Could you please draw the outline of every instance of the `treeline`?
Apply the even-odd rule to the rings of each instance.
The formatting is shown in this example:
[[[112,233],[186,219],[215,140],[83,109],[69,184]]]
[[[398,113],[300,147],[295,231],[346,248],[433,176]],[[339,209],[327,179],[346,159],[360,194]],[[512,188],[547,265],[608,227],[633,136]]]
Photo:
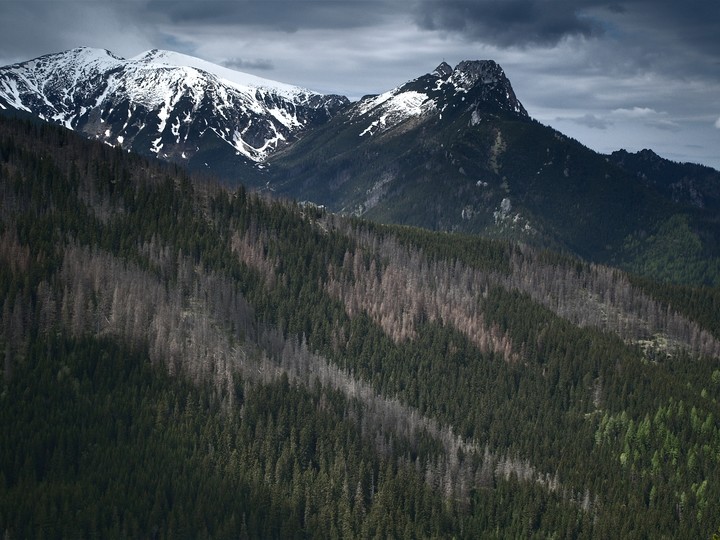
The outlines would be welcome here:
[[[715,340],[700,311],[682,316],[633,285],[617,271],[558,260],[512,244],[368,224],[331,215],[311,205],[299,206],[195,181],[179,170],[84,141],[55,128],[0,120],[0,341],[4,354],[1,406],[3,437],[0,528],[11,537],[121,536],[378,537],[599,537],[661,535],[703,537],[715,530],[720,487],[707,479],[717,477],[720,371]],[[638,339],[657,341],[653,348],[635,345]],[[53,412],[44,423],[42,409]]]

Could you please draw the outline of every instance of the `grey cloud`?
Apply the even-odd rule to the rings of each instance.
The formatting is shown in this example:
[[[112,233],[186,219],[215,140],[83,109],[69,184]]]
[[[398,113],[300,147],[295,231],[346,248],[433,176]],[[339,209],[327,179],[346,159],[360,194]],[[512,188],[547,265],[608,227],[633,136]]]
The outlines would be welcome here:
[[[599,43],[615,56],[589,60],[602,65],[603,69],[631,71],[666,71],[682,77],[694,77],[699,76],[720,79],[720,32],[716,29],[720,16],[720,2],[710,1],[685,3],[673,0],[475,0],[417,0],[414,6],[414,20],[419,28],[457,36],[475,43],[492,45],[504,49],[511,48],[554,47],[566,39],[578,38]]]
[[[636,122],[640,122],[647,127],[667,131],[676,132],[681,130],[680,124],[670,119],[669,113],[645,107],[634,107],[631,109],[625,109],[623,108],[614,110],[611,114],[616,117]]]
[[[699,52],[717,57],[720,56],[720,33],[717,26],[720,19],[720,3],[716,1],[693,2],[689,3],[672,0],[631,0],[628,4],[625,16],[632,18],[632,23],[636,25],[644,25],[655,30],[657,34],[672,43],[692,48]]]
[[[604,119],[593,114],[586,114],[580,117],[570,118],[567,119],[577,124],[586,126],[590,128],[597,129],[605,130],[614,123]]]
[[[625,0],[620,3],[621,11],[605,10],[588,4],[586,13],[600,21],[606,29],[606,46],[617,50],[616,62],[638,71],[651,71],[665,74],[669,77],[686,78],[699,78],[716,81],[720,80],[720,33],[717,28],[720,17],[720,2],[714,1],[692,2],[679,2],[675,0]]]
[[[271,60],[265,59],[255,59],[231,58],[222,62],[222,65],[231,69],[241,70],[245,69],[266,70],[271,70],[275,68]]]
[[[293,32],[303,29],[335,29],[368,27],[378,23],[388,14],[402,12],[405,8],[403,2],[376,0],[339,1],[335,0],[222,0],[188,1],[151,0],[147,4],[147,9],[156,16],[176,24],[211,25],[265,28],[288,32]]]
[[[630,109],[628,108],[619,108],[612,111],[612,114],[615,116],[625,118],[652,118],[666,113],[659,112],[652,108],[646,107],[638,107],[636,106]]]
[[[105,0],[94,1],[10,0],[0,0],[1,11],[0,22],[0,59],[6,61],[23,61],[45,54],[57,52],[80,46],[106,48],[123,57],[151,47],[152,42],[147,36],[156,36],[145,29],[149,21],[138,11],[142,6],[137,2],[122,3]]]
[[[623,5],[619,4],[609,4],[607,7],[608,10],[612,12],[619,13],[623,13],[627,10],[626,9]]]
[[[651,120],[645,123],[646,126],[652,128],[664,131],[677,132],[681,131],[682,129],[680,125],[673,121],[665,119],[658,119],[654,120]]]
[[[459,33],[471,39],[493,44],[502,47],[540,45],[555,45],[565,37],[574,36],[590,37],[602,34],[604,29],[597,21],[584,15],[580,10],[587,6],[587,2],[568,0],[432,0],[423,0],[416,5],[416,22],[422,29]]]

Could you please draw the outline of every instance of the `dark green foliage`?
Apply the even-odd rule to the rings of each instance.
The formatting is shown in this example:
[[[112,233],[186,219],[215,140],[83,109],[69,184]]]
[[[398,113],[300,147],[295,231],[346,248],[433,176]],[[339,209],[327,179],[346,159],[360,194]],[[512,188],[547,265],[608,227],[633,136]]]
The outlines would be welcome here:
[[[184,172],[78,139],[60,129],[0,120],[0,349],[4,357],[0,393],[0,532],[15,537],[404,537],[527,538],[708,537],[716,527],[720,495],[718,477],[720,362],[680,352],[651,354],[611,333],[573,324],[502,281],[513,272],[513,260],[528,252],[551,270],[549,281],[570,268],[573,280],[556,287],[580,287],[591,267],[562,254],[533,252],[508,242],[342,220],[316,207],[267,200],[240,188],[232,192],[192,181]],[[183,319],[207,328],[188,333],[169,322],[168,340],[199,340],[216,328],[244,353],[249,368],[232,364],[232,385],[225,387],[213,380],[214,368],[150,354],[170,348],[155,344],[151,327],[138,337],[111,323],[112,309],[88,323],[97,306],[124,301],[103,288],[78,289],[64,266],[70,253],[103,253],[89,262],[120,261],[149,291],[156,282]],[[480,279],[456,293],[484,318],[482,330],[502,345],[484,349],[458,318],[432,318],[420,308],[410,331],[394,332],[372,309],[399,299],[367,288],[368,303],[350,308],[336,289],[382,277],[400,259],[420,266],[429,274],[406,290],[410,296],[435,285],[433,271],[466,267],[499,276],[490,286]],[[637,281],[644,290],[717,333],[715,291]],[[200,310],[210,275],[223,277],[219,299],[239,294],[247,302],[249,323],[238,329],[239,313]],[[281,361],[314,354],[343,371],[320,384],[319,373],[294,375]],[[258,374],[260,358],[277,367],[277,375]],[[439,426],[407,434],[399,427],[411,423]],[[371,390],[352,392],[352,383]],[[146,299],[136,296],[137,313]]]
[[[679,311],[702,325],[716,336],[720,336],[720,287],[697,287],[686,285],[679,285],[668,283],[661,283],[633,275],[632,281],[660,301],[663,305]]]
[[[148,537],[277,538],[385,536],[414,537],[449,534],[454,520],[437,495],[425,487],[408,464],[384,464],[343,416],[348,407],[341,395],[289,386],[287,379],[268,386],[248,387],[238,380],[239,411],[223,415],[207,390],[172,379],[159,368],[151,366],[145,355],[128,350],[108,340],[54,338],[36,341],[0,398],[1,450],[0,528],[12,538],[121,537]]]
[[[609,157],[611,161],[615,163],[638,181],[652,186],[669,198],[688,208],[705,208],[716,211],[720,208],[720,172],[709,167],[688,163],[680,163],[661,158],[651,150],[645,149],[634,154],[621,150],[612,153]]]
[[[677,214],[672,216],[664,222],[651,234],[635,234],[626,239],[623,251],[624,267],[636,274],[647,277],[656,281],[692,285],[720,286],[720,258],[717,253],[714,238],[706,242],[691,228],[689,216]],[[712,234],[714,227],[706,232]]]
[[[431,260],[444,261],[452,261],[456,260],[475,268],[506,273],[509,269],[511,254],[517,250],[517,245],[507,241],[489,239],[476,235],[454,234],[443,232],[439,232],[413,227],[381,224],[367,221],[358,221],[355,224],[370,231],[379,238],[390,236],[394,238],[402,244],[422,251],[423,255]]]

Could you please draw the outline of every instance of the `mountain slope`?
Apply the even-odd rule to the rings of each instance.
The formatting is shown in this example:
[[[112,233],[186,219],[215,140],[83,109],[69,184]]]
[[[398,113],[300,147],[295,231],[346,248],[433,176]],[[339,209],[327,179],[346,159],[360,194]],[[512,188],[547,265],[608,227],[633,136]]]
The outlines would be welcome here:
[[[346,98],[322,95],[292,86],[233,71],[189,56],[167,51],[152,50],[126,61],[105,50],[80,48],[5,67],[0,69],[0,107],[29,112],[43,119],[63,125],[114,146],[179,162],[195,168],[211,168],[228,176],[231,166],[261,162],[272,152],[295,139],[300,132],[309,126],[324,122],[347,102]]]
[[[435,215],[427,216],[418,208],[404,209],[398,191],[421,192],[404,206],[420,203],[426,209],[428,199],[419,201],[425,183],[446,187],[469,183],[468,172],[460,173],[448,146],[465,123],[480,124],[483,120],[500,119],[523,122],[528,121],[527,114],[514,96],[511,85],[495,62],[463,62],[454,71],[445,64],[438,67],[435,71],[379,96],[365,98],[344,111],[322,128],[309,133],[298,144],[275,156],[271,166],[272,184],[277,191],[307,198],[340,210],[376,217],[378,203],[390,213],[407,211],[400,218],[415,216],[415,225],[434,223],[437,228],[450,228],[454,216]],[[443,194],[454,198],[453,189],[446,189]],[[386,196],[388,192],[396,194],[389,203]]]
[[[677,163],[662,158],[650,150],[646,149],[633,154],[623,150],[616,151],[609,156],[610,160],[645,184],[655,186],[676,203],[700,209],[708,208],[714,211],[720,210],[720,172],[709,167],[687,163]]]
[[[489,62],[462,62],[454,70],[442,64],[435,71],[380,96],[363,99],[270,160],[271,185],[279,192],[310,199],[331,208],[386,221],[412,224],[436,229],[511,236],[531,242],[539,235],[539,243],[548,243],[578,252],[598,220],[583,216],[587,228],[573,215],[567,216],[577,230],[572,232],[559,209],[582,204],[584,215],[595,205],[597,214],[613,213],[613,219],[623,219],[622,212],[610,207],[618,200],[604,201],[585,190],[586,186],[601,192],[623,188],[625,197],[639,197],[625,175],[605,163],[605,159],[530,119],[516,97],[500,66]],[[608,242],[598,238],[599,247]]]
[[[0,344],[5,352],[0,381],[0,528],[10,536],[176,536],[517,537],[707,537],[717,526],[719,486],[712,482],[720,468],[717,389],[720,384],[720,345],[713,305],[686,302],[704,291],[676,289],[659,302],[620,271],[502,241],[380,225],[331,215],[313,206],[288,204],[202,182],[177,169],[80,138],[66,129],[0,119]],[[679,311],[666,300],[678,297]]]
[[[499,66],[489,61],[461,63],[453,69],[447,65],[378,97],[367,97],[336,115],[331,121],[306,134],[303,139],[269,158],[265,179],[277,193],[312,200],[333,209],[388,223],[397,223],[518,240],[538,246],[567,251],[593,261],[616,264],[669,280],[711,284],[720,283],[720,248],[716,241],[717,219],[714,207],[720,182],[707,170],[701,187],[663,188],[657,171],[647,170],[648,181],[640,181],[637,171],[622,166],[616,158],[598,154],[562,134],[529,118]],[[635,247],[633,239],[654,236],[671,217],[691,215],[690,232],[701,243],[690,266],[675,265],[666,275],[655,274],[652,266],[635,264],[641,258],[654,259],[651,246]],[[710,206],[702,209],[692,203],[692,197],[705,197]],[[676,165],[679,173],[692,176],[691,165]]]
[[[720,172],[708,167],[687,163],[677,163],[661,158],[648,149],[634,154],[623,151],[616,151],[608,158],[641,185],[660,194],[669,204],[670,211],[658,217],[654,226],[642,229],[627,238],[617,259],[626,261],[626,267],[636,273],[671,282],[720,285],[720,218]]]
[[[453,68],[443,62],[435,70],[377,96],[368,96],[353,104],[339,96],[323,96],[291,86],[231,71],[195,58],[165,51],[150,51],[130,60],[118,59],[106,51],[77,49],[0,69],[0,109],[20,111],[61,124],[115,146],[187,165],[228,181],[321,205],[336,211],[380,221],[515,240],[535,246],[568,252],[598,263],[611,264],[651,278],[675,283],[716,286],[720,283],[720,173],[704,167],[668,162],[648,151],[633,155],[623,151],[605,157],[529,117],[500,66],[492,61],[463,61]]]

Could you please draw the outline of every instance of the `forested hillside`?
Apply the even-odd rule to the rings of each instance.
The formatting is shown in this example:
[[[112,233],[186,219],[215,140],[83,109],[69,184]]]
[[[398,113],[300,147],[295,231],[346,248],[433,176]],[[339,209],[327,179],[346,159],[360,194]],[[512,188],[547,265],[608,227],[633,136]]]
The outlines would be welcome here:
[[[231,190],[51,126],[0,118],[0,348],[4,357],[0,390],[0,529],[6,538],[126,537],[301,538],[315,537],[468,538],[709,538],[720,523],[720,404],[720,295],[716,289],[661,285],[605,267],[510,243],[339,218],[317,207],[271,200],[239,188]]]

